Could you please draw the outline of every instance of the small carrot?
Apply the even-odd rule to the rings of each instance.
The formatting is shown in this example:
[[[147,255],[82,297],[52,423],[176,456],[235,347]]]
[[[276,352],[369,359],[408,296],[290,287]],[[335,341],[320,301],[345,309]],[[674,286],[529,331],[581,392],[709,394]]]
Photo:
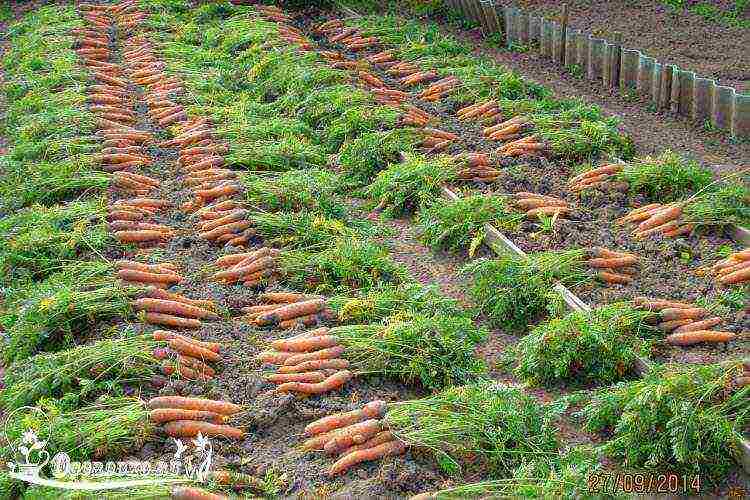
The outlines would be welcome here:
[[[242,411],[241,407],[230,402],[200,398],[176,396],[160,396],[152,398],[147,402],[147,406],[150,410],[166,408],[185,409],[190,410],[209,411],[223,415],[229,416]]]
[[[256,356],[256,358],[263,363],[266,363],[278,365],[283,365],[286,360],[294,355],[294,353],[283,352],[269,351],[263,351]]]
[[[601,271],[597,273],[597,277],[606,283],[613,284],[628,284],[632,282],[633,278],[629,276],[621,274],[608,271]]]
[[[144,314],[144,319],[147,324],[168,326],[178,328],[199,329],[201,326],[201,322],[195,319],[185,318],[159,313],[148,312]]]
[[[284,365],[291,366],[296,365],[308,361],[322,359],[333,359],[338,358],[345,352],[345,348],[341,346],[337,346],[307,353],[297,354],[288,358],[284,363]]]
[[[182,317],[204,319],[218,319],[218,315],[215,313],[196,306],[194,306],[181,302],[168,300],[148,298],[143,298],[133,301],[132,305],[135,310],[140,311],[145,311],[169,314]]]
[[[675,333],[681,333],[702,330],[708,330],[722,323],[723,322],[722,318],[718,317],[713,317],[704,320],[698,321],[691,321],[681,326],[675,330]]]
[[[403,454],[406,450],[406,444],[398,440],[393,440],[368,449],[360,450],[349,453],[340,458],[337,462],[334,463],[329,472],[329,476],[333,477],[347,470],[358,463],[374,460],[388,456],[393,456]]]
[[[633,256],[628,256],[626,257],[602,258],[592,258],[587,261],[588,265],[595,268],[614,268],[625,267],[633,265],[637,263],[638,261],[637,257]]]
[[[196,344],[177,338],[174,338],[168,341],[170,347],[179,353],[188,356],[201,360],[216,361],[220,360],[220,355],[213,351],[202,347]]]
[[[703,308],[665,308],[660,311],[660,316],[663,321],[668,321],[682,319],[689,319],[693,320],[702,318],[708,314],[707,310]]]
[[[300,373],[278,374],[272,374],[267,376],[265,379],[272,383],[279,384],[290,382],[319,383],[327,378],[325,373],[321,371],[310,371],[308,372]]]
[[[340,370],[349,368],[350,364],[348,360],[335,358],[334,359],[314,360],[301,363],[297,365],[289,366],[284,365],[278,368],[278,373],[295,373],[328,369]],[[294,353],[284,353],[290,355],[289,358]]]
[[[212,437],[222,437],[230,439],[244,439],[245,435],[245,431],[231,426],[214,424],[206,422],[202,422],[187,420],[178,420],[169,422],[164,425],[164,431],[168,436],[176,438],[195,438],[200,432],[203,436]]]
[[[719,343],[728,342],[736,338],[736,333],[728,332],[705,330],[697,330],[688,332],[674,333],[665,338],[668,344],[679,346],[687,346],[705,342],[706,343]]]
[[[214,412],[206,411],[169,408],[160,408],[149,411],[149,416],[152,421],[157,424],[178,420],[184,420],[203,421],[216,424],[222,424],[226,422],[227,417]]]
[[[278,340],[273,342],[272,346],[282,352],[309,352],[329,348],[338,345],[338,340],[335,336],[329,335],[324,336],[308,337]]]
[[[305,394],[320,394],[332,391],[338,389],[355,376],[349,370],[343,370],[335,373],[321,382],[312,384],[297,382],[291,382],[279,385],[277,389],[280,392],[297,392]]]

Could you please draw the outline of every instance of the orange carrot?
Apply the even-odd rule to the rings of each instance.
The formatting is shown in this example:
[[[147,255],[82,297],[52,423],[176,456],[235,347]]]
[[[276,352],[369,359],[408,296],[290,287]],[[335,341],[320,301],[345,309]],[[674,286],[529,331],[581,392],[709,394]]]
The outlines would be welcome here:
[[[212,493],[198,488],[186,487],[176,487],[171,492],[171,500],[229,500],[228,496]]]
[[[158,264],[154,265],[151,265],[134,261],[126,260],[117,260],[114,264],[117,269],[129,269],[153,273],[162,273],[169,269]]]
[[[310,436],[327,433],[333,430],[347,427],[367,419],[378,419],[385,415],[387,407],[387,402],[380,400],[375,400],[365,405],[360,409],[328,416],[315,421],[309,424],[305,428],[305,435]]]
[[[363,443],[359,444],[353,445],[347,449],[342,451],[340,455],[345,455],[357,451],[375,447],[387,442],[392,441],[396,438],[391,431],[381,431]],[[409,500],[413,500],[413,498]]]
[[[171,408],[160,408],[149,411],[149,416],[152,421],[157,424],[178,420],[185,420],[202,421],[217,424],[222,424],[228,420],[226,416],[216,413],[208,411],[191,410]]]
[[[289,358],[293,356],[293,353],[270,351],[263,351],[256,356],[256,358],[263,363],[266,363],[278,365],[283,365],[285,361]]]
[[[700,321],[692,321],[676,329],[674,333],[681,333],[693,331],[704,330],[708,330],[722,323],[722,318],[718,317],[713,317]]]
[[[317,313],[321,311],[325,306],[325,300],[315,299],[313,300],[297,302],[284,306],[278,308],[273,311],[264,314],[258,317],[257,321],[259,325],[263,325],[280,322],[290,319]]]
[[[601,271],[597,273],[597,277],[606,283],[613,284],[628,284],[632,282],[633,278],[629,276],[617,273],[606,271]]]
[[[179,294],[156,289],[151,289],[147,288],[144,292],[144,296],[157,299],[168,300],[179,302],[211,310],[216,308],[215,302],[211,300],[205,300],[191,299]]]
[[[147,324],[168,326],[178,328],[198,329],[202,326],[200,320],[179,317],[160,313],[147,312],[144,317],[144,319]]]
[[[334,359],[314,360],[301,363],[297,365],[289,366],[284,365],[278,368],[278,373],[296,373],[310,371],[314,371],[326,369],[331,369],[340,370],[349,368],[350,364],[348,360],[335,358]],[[292,353],[285,353],[291,357]]]
[[[702,318],[708,314],[707,310],[703,308],[665,308],[660,311],[660,315],[663,321],[668,321],[682,319],[691,319],[693,320]]]
[[[311,372],[283,374],[272,374],[267,376],[265,379],[272,383],[279,384],[290,382],[319,383],[326,379],[326,373],[319,371],[309,371]]]
[[[173,396],[161,396],[152,398],[148,401],[147,406],[150,410],[167,408],[207,411],[213,412],[222,415],[230,416],[241,411],[241,407],[230,402],[191,397]]]
[[[280,303],[291,303],[300,301],[305,300],[310,296],[303,294],[291,292],[267,292],[259,295],[259,300],[263,302]]]
[[[179,275],[169,273],[154,273],[141,271],[133,269],[121,269],[117,271],[117,276],[122,279],[133,281],[164,283],[177,283],[183,280]]]
[[[199,433],[208,437],[222,437],[230,439],[243,439],[245,436],[245,431],[231,426],[214,424],[188,420],[178,420],[169,422],[164,425],[164,431],[168,436],[176,438],[191,438],[196,437]]]
[[[273,342],[272,346],[280,351],[293,352],[310,352],[332,347],[338,345],[338,341],[335,336],[328,335],[324,336],[308,337],[278,340]]]
[[[177,338],[169,339],[169,347],[181,354],[195,358],[199,360],[217,361],[220,359],[220,355],[213,351],[204,348],[196,344]]]
[[[220,281],[224,281],[230,283],[238,281],[241,278],[259,271],[273,267],[275,264],[275,258],[267,256],[250,263],[246,266],[245,266],[215,273],[212,277],[213,280]]]
[[[633,265],[637,263],[638,259],[634,256],[629,256],[625,257],[605,258],[592,258],[587,261],[588,265],[595,268],[614,268],[625,267]]]
[[[747,281],[750,277],[750,268],[746,268],[724,275],[718,278],[718,280],[721,284],[726,285],[735,284]]]
[[[643,231],[660,226],[678,218],[682,213],[682,204],[673,204],[656,213],[646,220],[640,223],[638,227],[638,231]]]
[[[333,359],[338,358],[345,352],[345,348],[341,346],[337,346],[328,348],[317,351],[295,355],[288,358],[284,363],[284,365],[291,366],[296,365],[308,361],[322,359]]]
[[[668,344],[679,346],[688,346],[703,342],[710,343],[717,343],[728,342],[736,338],[736,334],[729,332],[701,330],[686,332],[674,333],[665,338]]]
[[[218,315],[213,312],[181,302],[168,300],[148,298],[135,299],[132,304],[134,309],[138,311],[145,311],[169,314],[182,317],[205,319],[218,319]]]
[[[349,370],[343,370],[333,374],[321,382],[313,384],[297,382],[291,382],[279,385],[277,389],[280,392],[297,392],[305,394],[320,394],[338,389],[355,376]]]
[[[342,451],[354,445],[363,443],[378,433],[382,431],[382,421],[375,419],[369,419],[340,429],[333,438],[326,443],[323,450],[330,455],[337,455]]]
[[[216,373],[214,369],[202,361],[198,359],[180,354],[178,357],[179,365],[181,366],[185,366],[192,369],[198,374],[202,376],[213,377]]]
[[[649,310],[660,310],[666,308],[693,308],[694,305],[682,302],[663,300],[659,300],[641,296],[638,296],[633,299],[634,303],[644,309]]]
[[[686,318],[688,319],[680,319],[661,322],[657,326],[660,330],[666,332],[670,332],[676,328],[685,326],[693,323],[692,319]]]
[[[282,321],[278,323],[278,329],[292,329],[301,326],[305,327],[314,325],[319,322],[320,319],[318,314],[312,314],[310,315],[302,316]]]
[[[406,444],[398,440],[393,440],[368,449],[360,450],[349,453],[340,458],[337,462],[334,463],[329,472],[329,476],[333,477],[347,470],[358,463],[375,460],[382,457],[400,455],[406,451]]]

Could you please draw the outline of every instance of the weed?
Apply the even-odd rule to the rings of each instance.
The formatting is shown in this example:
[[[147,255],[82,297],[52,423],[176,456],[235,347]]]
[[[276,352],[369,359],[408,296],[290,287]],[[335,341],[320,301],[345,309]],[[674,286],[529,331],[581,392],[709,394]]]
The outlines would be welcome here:
[[[581,412],[589,431],[606,431],[612,433],[612,438],[600,446],[602,451],[634,468],[699,474],[710,481],[719,481],[739,462],[738,443],[750,422],[750,387],[732,389],[732,379],[742,373],[742,362],[731,362],[720,365],[666,365],[654,368],[643,380],[624,382],[596,392],[591,401]]]
[[[643,356],[649,352],[648,344],[638,338],[648,329],[645,322],[650,313],[636,310],[621,304],[612,304],[595,309],[590,313],[572,312],[561,318],[555,318],[537,326],[519,342],[515,349],[519,363],[515,371],[518,376],[529,382],[548,384],[559,382],[596,383],[606,384],[619,380],[632,373],[637,356]]]
[[[482,243],[485,237],[484,224],[489,223],[500,229],[515,232],[523,219],[523,214],[511,210],[508,206],[506,197],[480,194],[461,198],[455,201],[446,201],[437,199],[430,204],[423,206],[417,215],[417,221],[422,240],[433,248],[454,251],[462,249],[468,249],[469,255],[473,256],[476,250]]]
[[[487,316],[493,325],[517,331],[524,329],[535,319],[546,312],[556,313],[560,310],[561,298],[553,288],[556,281],[569,286],[590,282],[592,278],[588,274],[583,264],[584,251],[578,250],[569,250],[562,252],[549,252],[534,254],[524,257],[508,255],[495,259],[482,259],[469,263],[461,270],[461,274],[471,276],[472,282],[469,292],[480,311]]]
[[[686,159],[674,152],[668,150],[656,157],[647,156],[635,159],[625,164],[623,170],[615,175],[617,180],[628,182],[631,194],[644,194],[651,200],[657,200],[661,202],[673,201],[695,192],[699,191],[709,185],[712,181],[712,172],[708,169],[699,165],[696,161]]]
[[[567,66],[568,72],[575,78],[583,78],[584,74],[582,66],[578,64],[572,64]]]

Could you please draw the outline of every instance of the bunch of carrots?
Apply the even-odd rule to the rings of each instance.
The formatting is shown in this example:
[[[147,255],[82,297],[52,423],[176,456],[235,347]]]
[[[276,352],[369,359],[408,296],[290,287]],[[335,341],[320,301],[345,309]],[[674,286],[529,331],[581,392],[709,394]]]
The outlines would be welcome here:
[[[397,106],[405,102],[409,97],[407,93],[397,90],[385,88],[375,88],[370,90],[374,96],[375,101],[384,105]],[[427,123],[426,122],[430,120],[423,115],[430,116],[420,110],[416,112],[419,113],[418,120],[415,121]],[[408,107],[414,107],[412,106],[407,106]]]
[[[568,181],[569,189],[573,192],[578,192],[586,189],[597,188],[608,188],[623,189],[623,184],[611,181],[610,178],[623,169],[623,165],[617,164],[606,164],[573,177]]]
[[[370,55],[366,57],[367,62],[374,65],[382,66],[386,66],[390,63],[395,61],[393,51],[391,50],[385,50],[374,54]]]
[[[279,23],[288,23],[293,20],[292,16],[284,12],[279,8],[273,5],[256,5],[256,9],[261,16],[269,21],[273,21]]]
[[[646,297],[636,297],[633,302],[637,308],[655,313],[654,320],[658,322],[657,327],[664,332],[670,333],[665,339],[670,345],[681,346],[688,346],[700,343],[723,343],[728,342],[736,338],[736,333],[710,330],[724,321],[719,317],[707,317],[711,315],[707,309],[683,302],[657,299]]]
[[[118,260],[113,264],[117,270],[117,276],[126,284],[132,286],[141,286],[152,287],[156,289],[165,289],[173,284],[178,283],[184,279],[177,274],[177,269],[174,264],[166,262],[158,264],[146,264],[129,260]]]
[[[599,270],[596,276],[602,281],[609,284],[628,284],[632,282],[634,275],[638,273],[634,266],[638,265],[638,256],[625,252],[619,252],[601,247],[594,247],[587,250],[587,264],[591,267]]]
[[[152,190],[156,188],[160,185],[160,181],[144,175],[140,175],[125,171],[117,171],[112,176],[112,185],[118,189],[133,195],[141,196],[149,194]],[[106,151],[114,148],[105,148]],[[102,154],[108,154],[104,152]]]
[[[561,199],[556,197],[527,192],[518,192],[513,195],[513,205],[517,208],[525,212],[527,218],[532,219],[537,219],[543,216],[550,216],[557,217],[568,214],[572,210],[567,201]]]
[[[420,68],[413,63],[405,61],[394,61],[396,62],[389,63],[389,67],[386,71],[387,74],[393,77],[405,78],[420,73]]]
[[[107,218],[110,230],[114,231],[115,238],[122,243],[135,243],[141,245],[148,245],[169,240],[173,235],[172,229],[166,226],[144,222],[144,218],[152,215],[170,206],[170,203],[164,200],[151,198],[134,198],[130,199],[118,200],[108,206]]]
[[[439,76],[437,72],[433,71],[418,71],[398,80],[401,85],[408,87],[416,86],[418,85],[436,80]]]
[[[385,401],[376,400],[364,405],[361,409],[327,416],[307,425],[304,432],[308,439],[302,444],[305,450],[325,451],[328,455],[341,457],[329,469],[329,476],[333,477],[346,471],[356,464],[385,457],[403,454],[408,446],[392,434],[383,420],[388,406]]]
[[[320,394],[333,391],[341,387],[354,377],[353,373],[347,369],[350,365],[349,361],[341,357],[346,349],[339,344],[337,337],[329,334],[329,329],[324,327],[305,332],[290,339],[278,340],[272,343],[273,351],[264,351],[258,355],[258,359],[264,363],[279,365],[276,373],[268,376],[267,380],[278,385],[278,392],[292,392],[306,394]]]
[[[303,51],[309,51],[314,50],[315,46],[300,30],[281,21],[278,21],[278,29],[281,39],[286,42],[296,46]]]
[[[422,130],[424,137],[420,143],[421,147],[426,148],[428,154],[432,154],[444,151],[458,139],[458,135],[453,133],[433,128],[423,128]]]
[[[221,437],[240,440],[245,438],[245,431],[226,424],[232,416],[238,414],[243,408],[229,402],[189,397],[173,396],[161,396],[150,399],[145,405],[148,412],[149,421],[157,425],[161,425],[164,433],[173,438],[195,438],[199,433],[207,437]]]
[[[382,80],[368,72],[363,70],[359,70],[357,74],[358,78],[367,86],[374,89],[385,89],[386,85]]]
[[[433,116],[417,107],[412,105],[406,105],[405,108],[406,112],[401,118],[401,124],[411,126],[422,128],[431,122],[436,120]]]
[[[473,104],[459,109],[456,114],[459,120],[463,121],[468,120],[472,120],[485,125],[490,125],[501,118],[500,110],[495,100],[490,100],[485,102]]]
[[[439,100],[446,96],[457,88],[461,82],[455,76],[448,76],[433,83],[417,95],[420,99],[432,102]]]
[[[524,155],[535,156],[540,156],[548,152],[549,148],[545,143],[539,141],[539,137],[533,134],[526,136],[522,135],[533,128],[533,125],[527,117],[521,116],[517,116],[487,128],[483,129],[483,135],[491,140],[502,141],[511,141],[506,143],[498,149],[498,153],[507,156],[520,156]]]
[[[712,271],[716,274],[718,282],[723,285],[743,284],[750,280],[750,249],[746,249],[741,251],[733,253],[727,258],[720,261],[712,267]]]
[[[200,319],[215,320],[220,317],[210,308],[215,308],[213,302],[190,299],[179,294],[166,292],[155,287],[156,292],[149,292],[146,297],[139,298],[133,301],[132,306],[135,311],[143,312],[143,319],[145,323],[180,328],[197,329],[202,327]],[[137,272],[148,279],[175,279],[180,277],[172,275],[145,273],[128,269],[119,271]]]
[[[259,285],[262,281],[271,277],[277,274],[277,266],[276,259],[279,254],[279,250],[264,247],[255,251],[247,253],[232,254],[217,259],[216,266],[223,269],[212,276],[213,280],[230,284],[242,281],[246,286],[251,287]]]
[[[246,212],[238,202],[230,199],[214,203],[201,208],[196,214],[203,222],[199,223],[200,237],[218,243],[223,243],[228,246],[245,247],[256,231],[250,227],[251,223],[243,218]]]
[[[454,158],[459,167],[457,174],[458,179],[468,181],[486,182],[485,183],[493,182],[501,175],[501,171],[491,166],[492,160],[489,155],[482,153],[465,153]]]
[[[162,330],[155,330],[152,335],[154,340],[168,342],[167,347],[155,349],[153,354],[156,359],[163,360],[161,368],[163,373],[168,376],[178,374],[185,379],[206,381],[212,379],[216,372],[208,363],[221,361],[220,351],[221,343],[200,341],[188,336],[184,336],[174,332]]]
[[[245,319],[252,324],[259,326],[273,326],[280,329],[290,329],[299,326],[314,326],[324,319],[331,319],[336,316],[327,306],[325,299],[320,296],[288,292],[268,292],[259,295],[259,305],[242,307],[242,312],[246,314]]]
[[[617,223],[638,223],[638,225],[632,234],[637,239],[641,239],[656,234],[660,234],[666,237],[674,238],[683,235],[688,234],[694,229],[694,225],[689,223],[683,223],[679,220],[683,209],[683,204],[679,202],[664,205],[657,203],[649,204],[633,210],[624,217],[618,219]]]

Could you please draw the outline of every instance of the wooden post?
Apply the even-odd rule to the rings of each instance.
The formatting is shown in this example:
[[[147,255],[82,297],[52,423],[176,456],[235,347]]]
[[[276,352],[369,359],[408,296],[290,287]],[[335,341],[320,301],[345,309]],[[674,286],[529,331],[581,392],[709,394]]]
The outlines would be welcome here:
[[[558,63],[566,64],[565,58],[567,41],[567,33],[569,18],[569,7],[568,3],[563,3],[563,10],[561,22],[562,40],[562,45],[560,53],[561,57]]]

